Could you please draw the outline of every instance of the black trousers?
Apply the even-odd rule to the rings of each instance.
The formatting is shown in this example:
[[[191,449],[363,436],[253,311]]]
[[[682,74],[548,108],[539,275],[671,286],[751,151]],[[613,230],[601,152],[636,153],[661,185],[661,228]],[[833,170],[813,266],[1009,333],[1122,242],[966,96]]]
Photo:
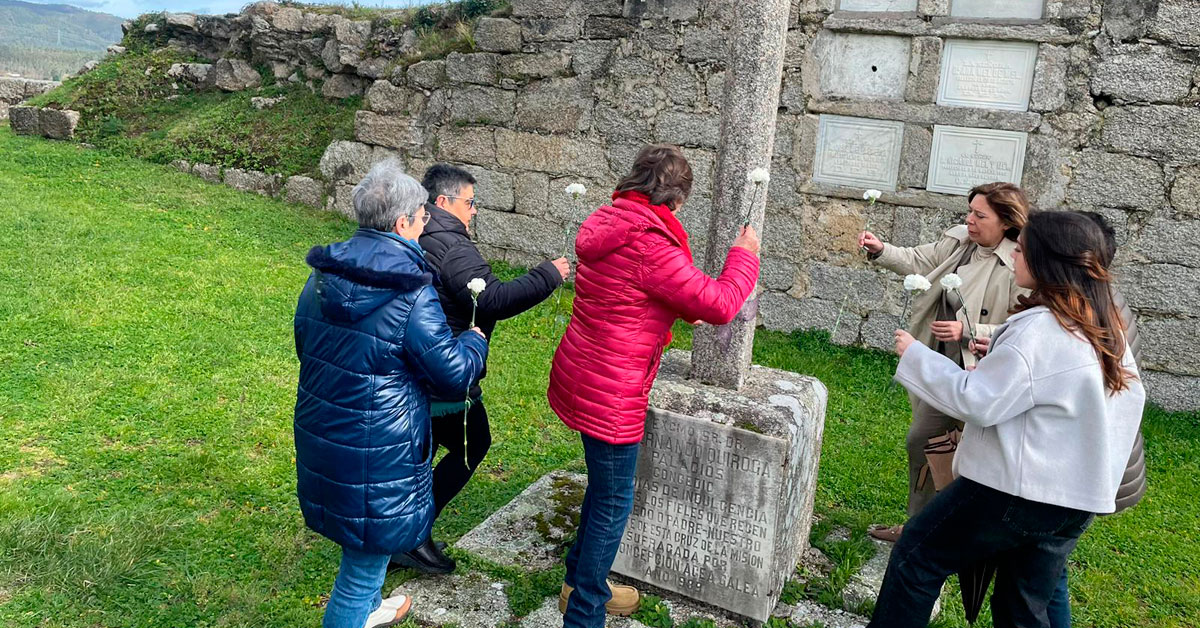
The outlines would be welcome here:
[[[445,507],[465,486],[491,446],[490,426],[482,399],[473,401],[465,420],[468,465],[464,461],[464,421],[462,412],[432,417],[432,442],[434,447],[442,446],[448,451],[434,468],[432,485],[436,514],[440,514]]]
[[[892,553],[870,627],[926,627],[934,604],[947,577],[983,559],[992,560],[998,565],[991,605],[995,628],[1044,628],[1048,626],[1047,607],[1062,574],[1066,559],[1093,518],[1091,513],[1028,500],[1004,493],[961,477],[939,493],[920,513],[908,521]]]

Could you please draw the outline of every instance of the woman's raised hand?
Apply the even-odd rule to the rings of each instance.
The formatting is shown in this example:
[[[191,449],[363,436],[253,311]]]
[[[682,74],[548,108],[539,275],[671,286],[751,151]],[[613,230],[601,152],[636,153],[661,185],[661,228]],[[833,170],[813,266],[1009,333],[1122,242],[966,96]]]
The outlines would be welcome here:
[[[758,255],[760,246],[760,241],[755,230],[752,226],[747,225],[742,227],[732,246],[745,248],[753,254]]]
[[[858,242],[859,246],[864,249],[869,253],[873,255],[878,254],[883,251],[884,243],[874,234],[868,231],[865,231],[859,234]]]

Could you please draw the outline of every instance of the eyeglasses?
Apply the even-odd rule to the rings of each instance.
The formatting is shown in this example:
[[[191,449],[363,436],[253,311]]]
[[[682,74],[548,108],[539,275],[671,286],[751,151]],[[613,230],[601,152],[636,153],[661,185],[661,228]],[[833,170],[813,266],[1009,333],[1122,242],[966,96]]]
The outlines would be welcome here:
[[[447,198],[454,199],[461,199],[466,201],[469,208],[475,208],[476,204],[476,198],[472,197],[468,198],[459,196],[451,195],[442,195]]]
[[[422,211],[419,218],[414,218],[414,222],[419,222],[423,225],[427,225],[431,219],[431,214],[427,211]]]

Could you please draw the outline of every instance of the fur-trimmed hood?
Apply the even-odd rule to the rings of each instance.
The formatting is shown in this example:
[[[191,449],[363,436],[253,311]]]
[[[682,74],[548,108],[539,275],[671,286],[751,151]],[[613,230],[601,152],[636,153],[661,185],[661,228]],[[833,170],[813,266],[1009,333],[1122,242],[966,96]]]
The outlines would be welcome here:
[[[316,246],[309,251],[306,260],[316,273],[317,289],[323,314],[333,319],[356,321],[367,316],[399,293],[409,292],[433,283],[434,278],[418,247],[392,234],[361,227],[349,240],[325,246]]]

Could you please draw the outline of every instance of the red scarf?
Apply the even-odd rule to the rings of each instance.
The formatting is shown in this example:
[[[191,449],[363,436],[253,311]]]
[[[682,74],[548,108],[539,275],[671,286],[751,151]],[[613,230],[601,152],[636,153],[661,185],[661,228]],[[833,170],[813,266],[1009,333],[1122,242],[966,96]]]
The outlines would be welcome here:
[[[642,192],[634,191],[615,191],[612,196],[612,200],[623,199],[648,207],[664,224],[668,231],[678,239],[689,261],[693,262],[693,256],[690,248],[688,235],[682,224],[667,205],[659,205],[651,204],[649,197]]]

